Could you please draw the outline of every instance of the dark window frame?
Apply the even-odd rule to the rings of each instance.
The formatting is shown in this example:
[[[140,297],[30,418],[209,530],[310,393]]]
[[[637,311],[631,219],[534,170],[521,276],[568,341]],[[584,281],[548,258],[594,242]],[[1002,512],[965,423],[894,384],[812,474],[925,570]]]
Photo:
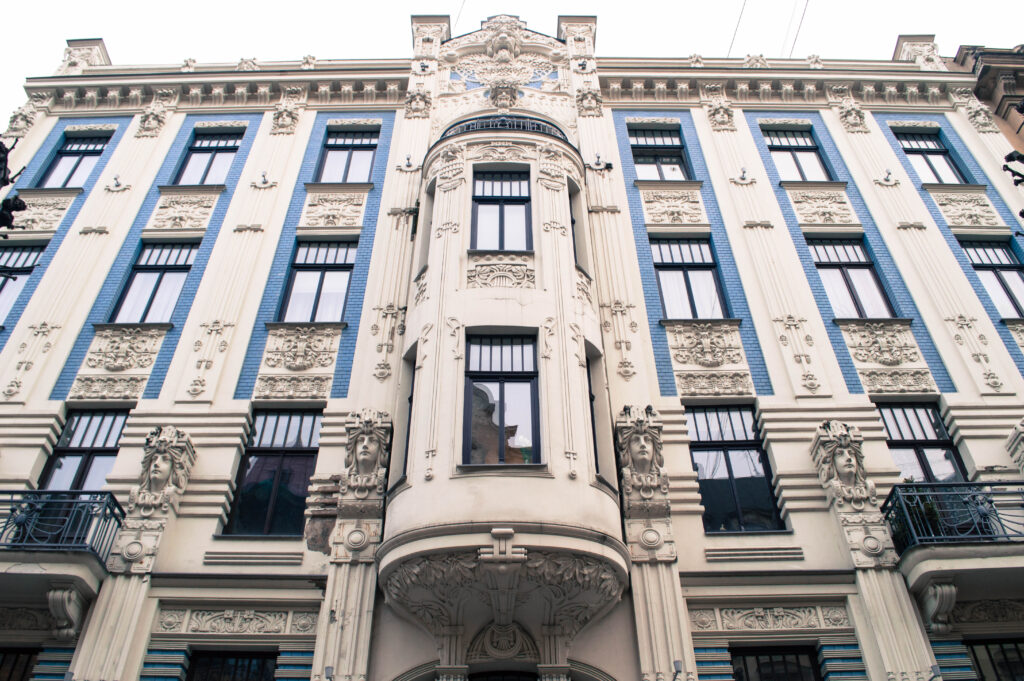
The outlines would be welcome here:
[[[355,184],[368,183],[372,181],[374,165],[377,159],[377,152],[379,143],[380,129],[373,130],[328,130],[324,139],[324,145],[319,158],[315,175],[317,183],[332,183]],[[348,176],[351,169],[352,155],[352,150],[368,150],[372,151],[366,179],[350,180]],[[323,179],[323,174],[331,151],[348,151],[341,179]],[[373,136],[373,143],[343,142],[332,142],[332,136],[347,135],[360,138],[367,136]]]
[[[0,278],[0,302],[5,297],[5,293],[12,285],[19,288],[10,301],[10,306],[5,310],[0,305],[0,328],[5,323],[6,319],[24,288],[27,281],[21,279],[30,277],[45,249],[43,245],[34,245],[30,246],[8,246],[0,247],[0,266],[6,275]]]
[[[818,662],[818,650],[812,646],[793,646],[787,645],[771,647],[761,646],[748,648],[744,647],[730,648],[729,650],[735,681],[822,681],[821,672]],[[786,669],[786,675],[771,674],[766,679],[761,670],[757,658],[772,658],[772,664],[782,660]],[[739,662],[748,658],[754,659],[759,668],[755,678],[749,673],[750,665]],[[810,671],[810,678],[799,672],[799,656],[805,656],[807,660],[806,669]],[[785,657],[793,657],[798,658],[793,661],[795,674],[790,675],[790,661]]]
[[[69,185],[68,183],[76,174],[84,158],[101,156],[109,143],[112,135],[92,135],[88,136],[65,136],[60,146],[49,163],[45,172],[36,184],[36,188],[74,188],[83,187],[89,176],[95,169],[95,163],[89,168],[85,179],[81,184]],[[77,159],[60,185],[52,187],[47,186],[51,177],[60,165],[62,160],[76,155]],[[98,148],[74,148],[83,145],[94,147],[99,144]]]
[[[245,132],[240,130],[231,132],[209,133],[193,132],[192,139],[177,172],[174,177],[173,185],[189,186],[218,185],[224,182],[206,182],[211,169],[219,153],[232,152],[232,158],[225,175],[230,173],[231,168],[243,141]],[[194,154],[210,154],[199,182],[182,185],[181,181],[190,164],[190,160]],[[236,140],[234,144],[227,144],[223,146],[204,146],[205,142],[227,142],[231,140]]]
[[[351,288],[351,280],[358,248],[358,242],[352,241],[297,241],[292,256],[287,283],[282,297],[277,316],[278,321],[290,323],[325,323],[340,322],[344,319]],[[320,305],[326,271],[344,271],[350,273],[346,281],[345,294],[339,318],[335,320],[316,320]],[[310,315],[311,319],[305,320],[285,320],[294,290],[296,275],[300,272],[316,272],[320,273]],[[300,256],[301,249],[306,248],[307,256],[310,248],[315,245],[318,249],[345,248],[345,262],[322,263],[312,262],[296,262]]]
[[[889,449],[913,450],[925,479],[917,482],[929,483],[940,482],[960,482],[968,480],[966,468],[959,451],[948,432],[946,426],[936,405],[924,403],[877,403],[876,408],[887,436],[886,441]],[[890,422],[885,417],[885,413],[892,413],[896,410],[902,411],[908,409],[919,410],[923,409],[931,412],[929,420],[936,433],[946,436],[933,439],[926,438],[900,439],[891,438]],[[943,481],[937,480],[925,451],[929,448],[945,448],[953,455],[950,459],[960,479]],[[898,465],[894,458],[894,464]]]
[[[471,224],[471,250],[478,250],[479,205],[499,205],[498,241],[498,249],[484,249],[511,252],[533,252],[532,221],[532,194],[530,190],[530,175],[528,171],[476,171],[473,177],[472,215]],[[525,205],[525,247],[522,251],[506,248],[505,205]],[[524,182],[526,187],[526,195],[505,196],[477,193],[478,182],[489,182]]]
[[[511,465],[533,467],[544,465],[540,440],[539,407],[539,368],[537,362],[537,340],[535,336],[510,335],[468,335],[466,339],[466,367],[464,375],[463,446],[462,466],[491,467]],[[498,400],[501,415],[497,433],[505,433],[505,384],[510,383],[529,384],[531,394],[531,455],[534,461],[518,463],[505,462],[507,443],[504,435],[498,439],[498,462],[494,464],[471,462],[472,447],[473,387],[474,381],[498,382],[500,386]],[[532,355],[532,371],[493,371],[473,370],[469,369],[471,348],[474,342],[481,342],[485,340],[490,341],[492,349],[496,341],[529,345]]]
[[[4,681],[29,681],[33,676],[32,672],[38,661],[38,656],[42,651],[42,647],[36,647],[12,645],[0,647],[0,678]]]
[[[968,184],[969,182],[966,175],[937,132],[933,133],[923,132],[896,132],[894,134],[904,154],[908,156],[908,162],[911,155],[920,156],[924,159],[934,178],[918,178],[924,183],[951,184]],[[959,182],[947,182],[942,179],[941,173],[937,171],[933,158],[940,157],[946,161],[945,166],[957,176]],[[909,144],[925,145],[934,142],[934,146],[916,146],[908,148]],[[921,174],[911,161],[912,166],[919,175]]]
[[[300,526],[297,532],[271,532],[275,514],[282,473],[285,468],[285,458],[312,458],[311,475],[315,468],[319,450],[319,441],[323,415],[322,410],[306,409],[267,409],[256,411],[253,416],[253,426],[248,443],[241,457],[235,480],[235,494],[227,522],[223,529],[222,535],[241,536],[272,536],[285,537],[302,536],[305,524],[304,514],[299,517]],[[252,456],[277,457],[276,468],[265,510],[262,532],[238,532],[240,508],[248,461]],[[290,427],[292,417],[303,418],[308,415],[313,417],[309,441],[315,441],[315,446],[290,447],[285,444],[280,445],[260,446],[253,445],[254,438],[261,437],[268,417],[275,417],[274,429],[280,427],[282,417],[289,419],[285,427]],[[308,498],[308,480],[305,489],[304,500]],[[256,425],[262,416],[262,425]]]
[[[685,149],[685,144],[679,126],[673,129],[661,128],[629,127],[628,132],[635,173],[639,158],[654,159],[654,163],[648,163],[642,165],[654,165],[658,171],[659,178],[641,178],[636,174],[639,181],[659,181],[678,182],[691,181],[694,176]],[[666,165],[678,165],[683,178],[666,177],[662,164]],[[672,144],[673,137],[678,143]]]
[[[168,323],[176,307],[201,244],[193,242],[154,242],[152,243],[142,243],[110,318],[110,323],[123,324]],[[158,272],[159,276],[149,291],[148,298],[139,320],[131,320],[118,321],[121,312],[132,291],[133,284],[138,274],[145,272]],[[185,277],[179,289],[167,320],[147,320],[155,299],[166,274],[171,272],[185,272]],[[139,263],[151,249],[182,249],[190,248],[186,264],[157,264]]]
[[[782,130],[770,128],[763,128],[762,131],[767,147],[782,181],[834,181],[834,173],[826,162],[816,138],[812,130]],[[806,171],[801,162],[797,152],[813,152],[816,157],[822,171],[825,175],[825,179],[808,180]],[[801,178],[782,178],[782,171],[774,160],[774,152],[788,152]],[[793,141],[799,138],[807,140],[810,144],[797,143]],[[790,138],[789,143],[779,142],[781,138]]]
[[[827,269],[838,270],[857,312],[857,318],[868,319],[895,318],[896,313],[888,292],[885,287],[863,242],[858,239],[807,239],[807,243],[817,270]],[[882,317],[867,315],[860,291],[848,272],[853,269],[867,270],[875,283],[888,311],[887,317]],[[826,247],[844,247],[848,246],[858,248],[863,254],[864,260],[848,261],[820,261],[813,246]],[[828,287],[823,280],[822,284],[830,303],[833,307],[831,297],[828,296]]]
[[[668,315],[665,296],[659,271],[679,270],[683,274],[691,317],[681,319],[728,319],[729,310],[710,238],[695,239],[663,238],[651,238],[649,241],[651,248],[663,319],[679,319]],[[720,317],[703,317],[697,315],[697,306],[690,271],[711,271],[721,312]],[[711,260],[700,262],[675,262],[658,260],[659,255],[655,255],[655,246],[661,251],[661,245],[688,246],[692,252],[693,247],[707,246]]]
[[[973,640],[968,638],[962,642],[967,648],[971,665],[979,681],[1015,681],[1022,676],[1018,674],[1009,675],[999,674],[999,670],[992,665],[997,676],[993,677],[983,674],[983,670],[979,662],[976,648],[986,647],[986,653],[991,661],[991,651],[987,649],[992,646],[1006,647],[1011,645],[1016,654],[1018,669],[1024,668],[1024,637],[1009,637],[985,638]]]
[[[107,457],[116,458],[124,426],[129,414],[128,410],[106,409],[108,410],[83,410],[70,412],[55,446],[47,460],[39,480],[39,489],[49,489],[55,471],[62,460],[69,457],[80,457],[76,471],[69,486],[69,490],[80,491],[100,491],[98,490],[83,490],[83,486],[97,458]],[[105,419],[97,422],[96,431],[91,435],[86,431],[79,436],[78,430],[85,419],[87,430],[95,418]],[[103,439],[104,444],[97,446],[94,439],[106,422],[107,417],[113,418],[108,427],[102,432],[106,433]],[[71,444],[76,440],[80,441],[86,437],[91,437],[89,445],[83,447]],[[113,428],[117,429],[116,442],[112,445],[107,444]]]
[[[197,649],[191,652],[186,679],[186,681],[273,681],[277,666],[278,653],[267,651],[230,651]],[[248,667],[243,669],[240,665],[234,663],[232,673],[226,673],[229,661],[246,660],[250,663]],[[259,661],[260,669],[253,670],[251,662]],[[213,660],[220,660],[219,669],[214,668]]]
[[[1005,272],[1016,272],[1018,277],[1024,280],[1024,265],[1013,250],[1011,242],[987,241],[965,241],[961,243],[969,262],[975,271],[993,271],[1006,297],[1015,310],[1017,318],[1024,318],[1024,300],[1019,299],[1007,282]],[[973,256],[978,248],[995,249],[1007,254],[1011,262],[1007,263],[997,262],[978,262]],[[982,284],[1001,317],[1005,318],[998,309],[999,308],[983,279]]]

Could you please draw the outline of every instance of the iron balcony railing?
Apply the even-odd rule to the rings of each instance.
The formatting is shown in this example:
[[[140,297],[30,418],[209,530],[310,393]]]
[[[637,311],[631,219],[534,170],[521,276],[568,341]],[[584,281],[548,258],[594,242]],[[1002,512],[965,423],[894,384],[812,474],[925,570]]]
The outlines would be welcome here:
[[[563,141],[568,142],[567,136],[555,126],[539,119],[516,115],[492,115],[479,117],[464,121],[451,126],[442,133],[440,140],[471,132],[494,130],[501,131],[515,131],[537,133],[554,137]]]
[[[977,483],[919,483],[895,485],[882,506],[882,511],[891,530],[897,551],[901,553],[917,545],[966,543],[971,542],[1011,542],[1024,541],[1024,482]]]
[[[100,491],[0,491],[0,550],[37,551],[82,551],[91,553],[102,562],[106,561],[117,533],[125,516],[125,512],[111,493]]]

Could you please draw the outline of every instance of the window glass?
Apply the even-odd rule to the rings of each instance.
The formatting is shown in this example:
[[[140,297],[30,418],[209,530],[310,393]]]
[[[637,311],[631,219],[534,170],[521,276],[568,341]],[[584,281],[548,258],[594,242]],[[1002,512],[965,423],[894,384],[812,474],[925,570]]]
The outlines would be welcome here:
[[[901,481],[924,482],[926,478],[923,470],[913,449],[908,449],[890,448],[890,452],[897,467],[900,471],[901,475]]]
[[[320,271],[296,271],[293,277],[289,300],[283,322],[298,322],[311,320],[320,278]]]
[[[956,449],[952,443],[937,409],[930,405],[901,405],[880,405],[878,409],[885,427],[890,451],[903,479],[914,482],[948,482],[963,481],[963,466]]]
[[[849,268],[847,272],[863,308],[865,317],[891,317],[886,298],[880,288],[872,270],[867,268]]]
[[[206,176],[204,184],[224,184],[231,166],[234,156],[234,152],[219,152],[214,157]]]
[[[1024,278],[1024,271],[1019,270],[1004,270],[1000,270],[1000,275],[1018,306],[1019,308],[1024,309]]]
[[[692,455],[695,469],[697,473],[699,491],[704,508],[703,521],[706,532],[738,531],[740,527],[739,513],[734,496],[728,468],[725,461],[725,453],[720,450],[693,450]]]
[[[350,272],[346,270],[334,270],[324,272],[319,304],[317,308],[315,321],[324,322],[336,322],[341,321],[347,292]]]
[[[477,208],[477,236],[476,248],[484,250],[499,250],[499,225],[501,206],[497,204],[479,204]]]
[[[858,311],[845,281],[841,270],[837,268],[822,268],[818,270],[825,288],[826,293],[836,318],[855,318],[859,317]]]
[[[690,282],[695,305],[697,318],[723,318],[723,312],[713,270],[702,269],[689,271]]]
[[[660,178],[657,164],[654,158],[642,157],[636,161],[635,167],[638,180],[659,180]]]
[[[43,489],[49,490],[64,491],[73,489],[73,484],[83,457],[79,455],[55,456],[52,462],[48,480]]]
[[[194,152],[187,158],[185,167],[179,179],[178,184],[183,185],[197,185],[201,183],[208,164],[212,155],[208,153],[198,153]]]
[[[497,411],[500,403],[500,384],[496,382],[480,381],[472,381],[471,386],[471,428],[470,432],[471,442],[469,449],[468,464],[496,464],[500,462],[499,455],[501,450],[499,434],[500,422],[500,413]]]
[[[937,183],[941,181],[933,170],[926,157],[922,154],[907,154],[908,159],[914,168],[919,178],[922,183]]]
[[[537,444],[538,428],[535,415],[537,410],[537,388],[534,362],[535,344],[533,338],[493,336],[471,337],[467,340],[466,393],[463,463],[480,465],[511,464],[540,464],[539,448]]]
[[[533,446],[532,405],[532,385],[528,383],[507,382],[504,387],[505,421],[505,430],[506,446],[505,457],[506,463],[536,463],[532,456]]]
[[[505,243],[504,250],[527,250],[526,231],[526,212],[527,206],[524,204],[511,204],[504,206],[504,219],[505,223],[504,227]]]
[[[818,154],[816,151],[793,151],[794,155],[803,171],[805,181],[827,181],[830,179]]]
[[[320,179],[321,182],[343,182],[344,174],[349,154],[349,150],[343,149],[338,150],[330,150],[326,153],[323,167]]]
[[[963,481],[963,477],[957,467],[954,452],[950,449],[942,447],[925,447],[921,449],[926,458],[933,477],[935,482],[959,482]]]
[[[687,179],[681,161],[671,157],[661,158],[661,167],[665,180],[680,181]]]
[[[150,300],[151,294],[160,279],[160,272],[136,272],[133,276],[129,289],[114,320],[118,323],[133,323],[141,321]]]
[[[374,151],[370,150],[353,150],[348,175],[347,182],[368,182],[370,178],[370,172],[374,155]]]
[[[935,170],[940,182],[953,184],[958,183],[963,183],[952,161],[947,154],[933,154],[928,157],[933,163]]]
[[[67,181],[65,186],[70,187],[83,187],[87,180],[92,170],[99,160],[99,156],[94,155],[83,156],[72,174]]]
[[[348,286],[357,246],[354,242],[300,242],[297,246],[292,268],[291,281],[281,313],[281,322],[340,322],[343,318]]]
[[[74,169],[79,160],[79,156],[60,156],[56,160],[51,170],[42,186],[46,188],[57,188],[64,187],[67,179]]]
[[[668,270],[661,269],[657,271],[661,287],[661,291],[666,319],[688,319],[692,318],[685,279],[685,274],[683,270]]]
[[[94,456],[85,473],[85,476],[81,485],[81,489],[89,491],[99,491],[106,483],[106,479],[113,467],[116,455],[105,455],[103,456]]]
[[[800,181],[802,178],[795,159],[789,151],[772,151],[771,155],[781,180],[784,181]]]
[[[153,297],[152,303],[144,321],[151,323],[164,323],[169,321],[188,272],[164,272],[156,293]]]

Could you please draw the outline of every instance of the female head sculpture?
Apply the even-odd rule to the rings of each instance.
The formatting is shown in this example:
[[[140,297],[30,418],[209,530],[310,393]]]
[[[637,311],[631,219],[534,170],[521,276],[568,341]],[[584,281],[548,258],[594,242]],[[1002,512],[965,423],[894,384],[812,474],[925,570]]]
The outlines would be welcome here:
[[[853,426],[834,420],[829,420],[822,423],[818,428],[816,441],[819,451],[816,455],[820,480],[828,493],[840,506],[848,502],[857,510],[864,506],[866,500],[875,505],[877,501],[874,483],[866,478],[860,431]]]
[[[146,438],[139,483],[132,491],[129,498],[129,513],[137,509],[144,516],[150,516],[158,510],[166,511],[171,507],[175,508],[188,482],[192,465],[195,460],[195,450],[188,435],[174,426],[156,427]]]

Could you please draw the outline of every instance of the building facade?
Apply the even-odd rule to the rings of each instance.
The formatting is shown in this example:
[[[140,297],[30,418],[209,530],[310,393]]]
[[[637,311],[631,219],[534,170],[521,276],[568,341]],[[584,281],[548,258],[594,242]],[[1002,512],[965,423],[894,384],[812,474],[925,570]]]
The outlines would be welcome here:
[[[5,192],[16,226],[0,249],[0,316],[0,670],[4,681],[204,681],[208,679],[658,681],[991,681],[1024,678],[1024,511],[1024,246],[1019,218],[1024,196],[1000,166],[1012,143],[973,92],[980,80],[969,66],[939,57],[931,36],[901,36],[893,61],[595,57],[596,19],[567,15],[549,37],[504,14],[453,38],[447,16],[412,17],[412,59],[262,63],[114,66],[101,40],[71,40],[56,75],[27,79],[28,102],[10,119],[11,169],[25,169]]]

